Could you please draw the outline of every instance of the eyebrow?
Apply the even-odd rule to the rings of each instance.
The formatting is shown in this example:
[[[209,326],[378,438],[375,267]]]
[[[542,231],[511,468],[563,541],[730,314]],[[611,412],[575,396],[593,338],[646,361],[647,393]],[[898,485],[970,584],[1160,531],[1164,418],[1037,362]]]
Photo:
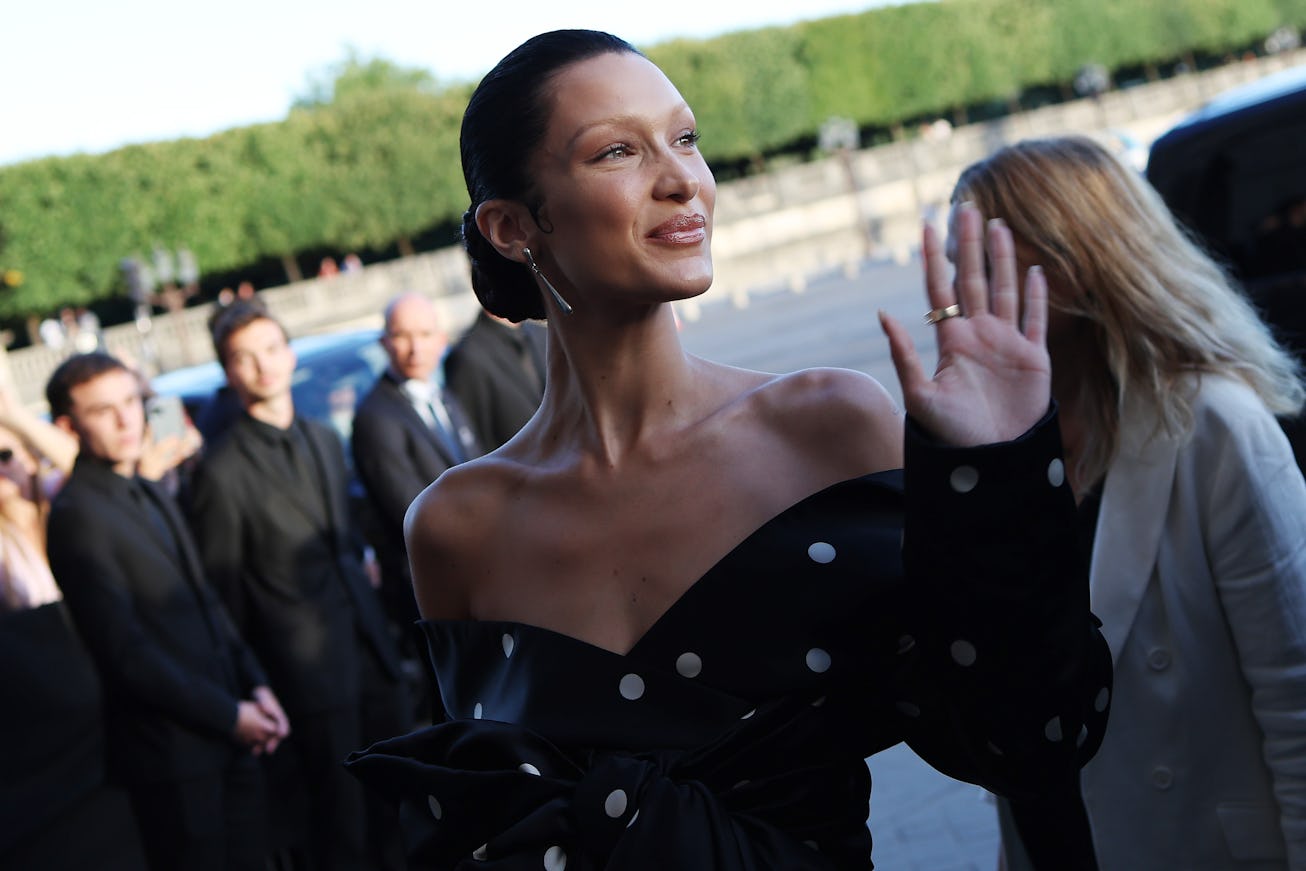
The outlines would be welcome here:
[[[565,149],[569,152],[574,149],[576,141],[594,129],[606,126],[617,126],[635,124],[642,121],[642,116],[623,114],[603,119],[583,126],[567,141]],[[683,112],[688,112],[692,116],[692,110],[687,101],[682,101],[666,114],[667,118],[673,117]]]

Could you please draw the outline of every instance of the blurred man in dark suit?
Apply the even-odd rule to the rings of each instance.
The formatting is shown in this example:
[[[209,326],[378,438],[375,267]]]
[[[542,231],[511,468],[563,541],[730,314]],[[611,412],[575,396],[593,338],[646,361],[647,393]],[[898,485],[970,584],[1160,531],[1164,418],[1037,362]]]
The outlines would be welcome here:
[[[135,474],[143,450],[145,419],[139,378],[114,357],[99,352],[70,357],[53,374],[46,390],[53,422],[78,438],[80,448],[74,469],[52,505],[47,543],[51,567],[82,635],[105,681],[110,775],[128,787],[152,869],[262,869],[266,851],[262,774],[251,754],[271,752],[288,733],[288,722],[262,671],[204,577],[196,549],[181,514],[164,490]]]
[[[404,516],[413,498],[449,467],[482,454],[482,449],[456,399],[437,382],[438,370],[447,341],[433,303],[424,296],[409,293],[391,300],[385,311],[385,327],[381,340],[390,364],[356,409],[351,445],[357,471],[377,518],[374,542],[382,569],[384,595],[391,618],[406,631],[417,616],[403,535]]]
[[[296,869],[365,869],[376,855],[367,846],[366,816],[379,824],[387,811],[364,801],[360,787],[342,767],[344,757],[374,740],[396,734],[406,728],[397,654],[377,597],[363,570],[361,543],[348,514],[346,461],[337,435],[325,425],[296,415],[290,388],[296,360],[283,327],[262,308],[236,302],[213,323],[214,348],[243,409],[200,464],[192,484],[191,513],[206,571],[264,664],[296,727],[269,773],[278,809],[298,812],[305,825],[291,829]]]
[[[464,409],[479,440],[487,451],[496,449],[510,439],[535,413],[543,397],[546,369],[546,329],[539,323],[528,321],[515,324],[482,311],[447,355],[444,365],[447,383]]]

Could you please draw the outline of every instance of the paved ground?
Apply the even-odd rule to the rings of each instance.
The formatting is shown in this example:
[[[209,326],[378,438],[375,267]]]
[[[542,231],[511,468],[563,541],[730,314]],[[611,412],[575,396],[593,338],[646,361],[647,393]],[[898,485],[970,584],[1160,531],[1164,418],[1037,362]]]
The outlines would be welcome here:
[[[997,865],[998,839],[995,808],[989,795],[975,785],[958,782],[933,770],[902,744],[880,753],[868,760],[873,780],[869,823],[874,843],[872,856],[876,871],[994,871]]]

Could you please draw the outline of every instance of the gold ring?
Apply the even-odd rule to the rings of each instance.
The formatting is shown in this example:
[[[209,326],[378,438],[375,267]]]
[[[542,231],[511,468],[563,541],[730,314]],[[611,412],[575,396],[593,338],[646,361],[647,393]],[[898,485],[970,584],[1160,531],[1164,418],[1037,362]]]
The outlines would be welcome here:
[[[962,311],[959,305],[955,303],[947,306],[932,309],[924,315],[924,322],[930,325],[934,325],[944,320],[962,315]]]

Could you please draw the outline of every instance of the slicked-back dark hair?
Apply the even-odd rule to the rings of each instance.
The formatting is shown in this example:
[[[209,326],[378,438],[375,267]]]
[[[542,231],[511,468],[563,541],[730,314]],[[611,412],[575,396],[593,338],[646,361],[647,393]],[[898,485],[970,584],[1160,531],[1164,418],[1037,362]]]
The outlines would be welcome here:
[[[45,393],[51,420],[71,413],[71,390],[108,372],[123,371],[132,374],[132,370],[116,357],[105,352],[98,351],[71,356],[63,361],[52,374],[46,384]]]
[[[588,30],[558,30],[534,36],[505,56],[478,84],[464,113],[460,136],[461,162],[471,205],[463,217],[462,240],[472,263],[472,285],[482,305],[493,314],[515,322],[546,317],[539,289],[526,266],[503,257],[481,234],[475,222],[475,210],[484,201],[500,198],[525,202],[536,217],[539,203],[533,203],[533,184],[528,173],[530,159],[545,134],[549,119],[550,101],[544,97],[553,77],[567,66],[608,53],[640,53],[631,44],[610,34]]]

